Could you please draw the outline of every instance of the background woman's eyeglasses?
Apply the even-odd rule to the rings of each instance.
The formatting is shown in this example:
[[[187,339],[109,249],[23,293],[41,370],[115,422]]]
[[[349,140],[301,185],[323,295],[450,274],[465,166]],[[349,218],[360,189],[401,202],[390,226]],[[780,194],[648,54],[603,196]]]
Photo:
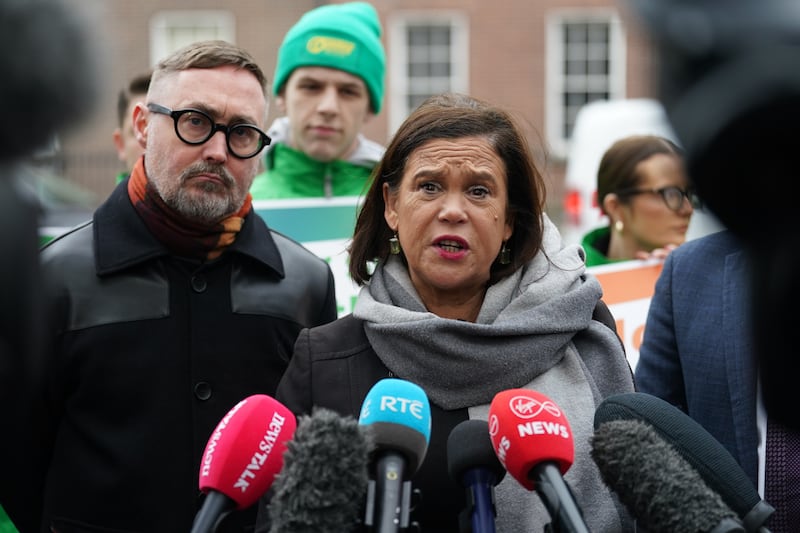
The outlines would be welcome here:
[[[233,156],[242,159],[253,158],[266,146],[270,144],[271,140],[265,133],[255,126],[250,124],[236,124],[230,125],[216,124],[210,116],[201,111],[194,109],[173,110],[155,103],[148,103],[147,108],[152,112],[169,116],[173,119],[176,134],[181,141],[191,145],[197,145],[205,143],[218,131],[222,131],[225,136],[228,149]]]
[[[621,197],[632,196],[642,194],[657,194],[661,196],[666,206],[673,211],[680,211],[683,206],[683,202],[685,197],[694,208],[698,208],[702,207],[702,202],[692,189],[685,190],[675,186],[668,186],[657,189],[633,188],[619,190],[615,193]]]

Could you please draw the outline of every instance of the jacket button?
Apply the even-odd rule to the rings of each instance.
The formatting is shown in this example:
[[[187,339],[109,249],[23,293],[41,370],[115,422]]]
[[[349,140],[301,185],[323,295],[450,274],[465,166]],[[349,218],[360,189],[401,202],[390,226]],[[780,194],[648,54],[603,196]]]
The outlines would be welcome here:
[[[191,279],[191,284],[192,288],[195,292],[200,293],[204,292],[207,288],[207,283],[205,277],[198,275],[194,275]]]
[[[211,396],[212,391],[211,386],[208,382],[201,381],[196,383],[194,387],[194,391],[195,395],[198,399],[203,401],[208,400]]]

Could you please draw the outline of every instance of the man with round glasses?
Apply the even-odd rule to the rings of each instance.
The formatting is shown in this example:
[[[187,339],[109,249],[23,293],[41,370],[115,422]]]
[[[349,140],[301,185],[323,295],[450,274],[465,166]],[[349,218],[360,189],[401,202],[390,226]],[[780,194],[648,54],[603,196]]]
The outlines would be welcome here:
[[[217,131],[222,131],[225,135],[227,146],[233,156],[243,159],[247,159],[258,155],[264,147],[270,143],[269,137],[254,124],[238,123],[227,125],[215,124],[212,118],[201,110],[193,109],[186,109],[174,111],[164,106],[152,102],[147,104],[147,108],[152,112],[170,116],[175,121],[175,133],[183,141],[188,144],[202,144],[209,140]]]
[[[269,229],[263,219],[252,210],[250,188],[269,138],[262,132],[267,116],[266,79],[248,52],[220,40],[192,44],[161,61],[153,73],[146,100],[133,113],[134,132],[145,151],[126,180],[119,184],[91,221],[51,242],[40,252],[54,317],[52,361],[43,380],[53,419],[48,419],[49,470],[34,469],[48,460],[25,463],[27,475],[46,477],[42,531],[119,531],[160,533],[188,531],[204,500],[198,489],[198,471],[203,450],[218,421],[239,401],[252,394],[273,395],[301,328],[323,324],[337,317],[333,276],[327,264],[297,243]],[[242,532],[254,529],[255,509],[233,512],[220,523],[217,532]]]
[[[586,265],[593,266],[628,260],[661,257],[685,241],[691,218],[698,201],[689,183],[680,148],[668,139],[653,135],[633,135],[619,140],[610,146],[604,154],[599,165],[597,179],[597,200],[601,210],[609,219],[608,225],[592,230],[583,237],[582,245],[586,253]]]

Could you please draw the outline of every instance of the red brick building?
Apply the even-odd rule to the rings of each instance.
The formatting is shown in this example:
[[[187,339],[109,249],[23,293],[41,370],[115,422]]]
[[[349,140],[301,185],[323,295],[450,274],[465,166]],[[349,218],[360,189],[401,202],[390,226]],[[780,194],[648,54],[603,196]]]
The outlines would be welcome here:
[[[548,202],[551,216],[559,221],[565,156],[574,115],[582,104],[597,99],[646,97],[655,95],[655,58],[646,36],[639,30],[638,21],[626,4],[608,0],[371,0],[382,20],[387,58],[386,92],[382,114],[367,127],[367,136],[385,143],[410,109],[428,94],[451,89],[494,101],[516,112],[530,130],[530,142],[549,180]],[[307,10],[327,2],[296,0],[70,0],[89,17],[103,70],[103,87],[93,115],[60,137],[59,172],[71,182],[92,192],[97,203],[114,187],[114,177],[120,169],[110,138],[116,123],[116,93],[131,76],[145,70],[178,46],[202,38],[221,38],[238,43],[251,51],[271,78],[277,51],[285,31]]]

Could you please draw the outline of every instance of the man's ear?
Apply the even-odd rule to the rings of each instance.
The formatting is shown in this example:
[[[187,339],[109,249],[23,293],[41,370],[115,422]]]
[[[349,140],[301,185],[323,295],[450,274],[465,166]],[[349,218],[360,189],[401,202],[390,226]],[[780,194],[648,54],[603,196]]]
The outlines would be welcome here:
[[[120,161],[125,162],[125,157],[124,142],[122,137],[122,133],[120,128],[116,128],[112,133],[112,137],[113,143],[117,151]]]
[[[275,104],[278,110],[281,115],[286,115],[286,104],[285,97],[282,95],[284,94],[280,94],[275,97]]]
[[[149,121],[149,111],[146,110],[144,103],[138,103],[134,108],[132,121],[134,133],[135,136],[140,145],[144,148],[146,146],[147,134],[147,128]]]

